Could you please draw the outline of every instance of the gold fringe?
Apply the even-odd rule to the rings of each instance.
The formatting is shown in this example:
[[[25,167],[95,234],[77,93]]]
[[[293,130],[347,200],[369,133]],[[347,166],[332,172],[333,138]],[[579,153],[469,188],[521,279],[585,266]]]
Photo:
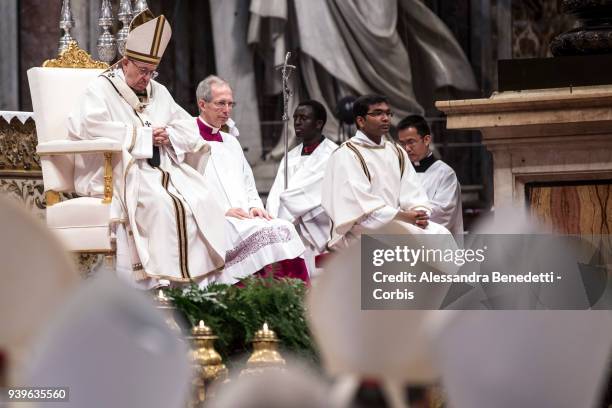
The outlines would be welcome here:
[[[143,268],[138,270],[135,270],[133,271],[134,277],[136,281],[143,281],[149,278],[149,277]]]

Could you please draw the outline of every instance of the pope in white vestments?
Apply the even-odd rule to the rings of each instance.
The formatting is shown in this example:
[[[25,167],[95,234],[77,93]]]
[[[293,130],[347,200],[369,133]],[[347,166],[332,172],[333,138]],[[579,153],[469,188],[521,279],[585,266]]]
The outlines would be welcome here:
[[[441,160],[437,159],[430,150],[430,145],[432,141],[430,128],[424,118],[418,115],[412,115],[401,120],[397,126],[399,143],[404,147],[427,194],[431,207],[430,219],[444,226],[458,239],[463,233],[463,226],[461,192],[461,188],[455,173],[453,169]]]
[[[359,129],[353,137],[334,152],[328,163],[322,186],[322,204],[332,220],[332,237],[327,247],[334,249],[344,247],[364,231],[377,229],[391,222],[395,222],[409,233],[449,234],[447,229],[429,220],[430,208],[429,201],[404,150],[386,136],[389,130],[392,113],[385,98],[381,96],[368,95],[358,98],[355,102],[353,108],[356,123]]]
[[[227,251],[225,261],[225,269],[216,278],[216,282],[232,284],[244,278],[259,272],[266,266],[279,262],[280,271],[273,272],[275,277],[287,277],[303,279],[308,282],[308,273],[303,259],[299,258],[303,253],[305,248],[293,224],[282,219],[270,217],[263,205],[256,188],[254,177],[250,166],[237,139],[233,136],[218,129],[226,122],[234,102],[231,87],[219,77],[211,76],[201,82],[196,93],[201,116],[194,120],[199,129],[199,135],[211,145],[211,155],[204,172],[207,185],[212,191],[225,214]]]
[[[209,148],[203,140],[194,139],[193,134],[198,129],[191,116],[176,104],[166,88],[152,79],[156,76],[155,70],[171,36],[170,26],[163,16],[155,18],[148,9],[133,18],[126,44],[126,55],[120,62],[94,80],[86,91],[81,104],[69,117],[69,134],[75,140],[106,138],[124,143],[123,157],[115,158],[113,199],[110,211],[117,227],[117,272],[142,288],[153,287],[162,279],[183,283],[192,281],[205,282],[224,266],[225,241],[222,211],[206,188],[204,178],[184,161],[191,155],[206,152]],[[75,158],[75,186],[80,195],[103,196],[103,167],[101,161],[90,154]]]
[[[280,163],[276,177],[267,199],[266,208],[272,217],[278,217],[291,222],[295,225],[305,245],[306,249],[304,257],[311,277],[317,271],[316,262],[317,256],[325,252],[327,243],[330,238],[331,220],[321,205],[321,186],[327,162],[338,145],[321,134],[327,118],[325,108],[317,101],[310,100],[301,102],[296,109],[293,116],[296,137],[303,142],[288,152],[288,185],[285,189],[284,180],[285,157]]]

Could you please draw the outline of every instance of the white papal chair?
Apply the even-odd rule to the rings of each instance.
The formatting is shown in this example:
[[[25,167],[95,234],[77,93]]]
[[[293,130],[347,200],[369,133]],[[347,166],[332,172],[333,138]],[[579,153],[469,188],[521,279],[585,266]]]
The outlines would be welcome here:
[[[43,67],[37,67],[27,70],[38,140],[37,152],[40,157],[47,205],[46,216],[47,225],[61,240],[69,251],[83,253],[98,253],[111,255],[115,254],[115,243],[110,224],[110,206],[112,198],[113,154],[119,154],[122,149],[121,144],[111,139],[102,139],[83,141],[74,141],[68,139],[67,119],[70,112],[77,107],[80,99],[89,83],[108,66],[104,63],[95,61],[85,52],[73,43],[57,59],[46,61]],[[60,193],[75,193],[74,178],[75,155],[96,153],[104,156],[105,176],[104,198],[82,197],[60,200]]]

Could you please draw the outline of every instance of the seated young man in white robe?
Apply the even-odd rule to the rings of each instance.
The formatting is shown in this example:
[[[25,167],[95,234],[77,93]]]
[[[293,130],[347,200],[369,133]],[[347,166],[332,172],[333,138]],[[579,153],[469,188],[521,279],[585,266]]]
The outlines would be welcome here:
[[[298,231],[306,247],[304,257],[310,276],[315,275],[321,256],[326,250],[326,245],[330,238],[331,220],[321,205],[321,185],[327,163],[331,155],[339,146],[335,143],[322,135],[322,131],[327,119],[326,111],[322,104],[313,100],[300,102],[293,115],[295,135],[302,142],[288,153],[288,185],[285,187],[285,157],[281,162],[273,185],[267,198],[266,207],[271,216],[282,218],[295,224]]]
[[[124,149],[122,156],[114,159],[122,164],[115,166],[111,218],[117,221],[117,272],[135,285],[144,289],[156,286],[161,279],[179,283],[206,282],[224,265],[225,251],[224,224],[219,220],[223,214],[198,171],[186,164],[185,159],[195,152],[204,152],[210,148],[205,141],[194,139],[193,134],[197,129],[192,117],[175,102],[165,87],[153,80],[157,75],[156,69],[171,37],[170,26],[163,16],[155,18],[147,9],[134,18],[130,26],[125,55],[118,63],[92,81],[85,93],[79,107],[69,116],[68,125],[70,137],[75,140],[111,139],[123,143]],[[75,158],[75,183],[77,194],[102,198],[104,191],[104,167],[100,155],[80,155]]]
[[[220,130],[221,126],[226,123],[234,105],[232,90],[227,82],[216,76],[209,76],[199,84],[196,93],[200,115],[196,120],[201,138],[211,144],[211,155],[204,171],[204,175],[208,186],[214,193],[225,214],[227,247],[224,270],[216,282],[233,284],[244,278],[257,273],[264,274],[263,268],[270,265],[264,275],[272,271],[277,278],[284,277],[297,278],[308,282],[308,274],[306,266],[301,256],[305,248],[293,224],[282,219],[272,218],[264,208],[257,191],[252,171],[240,145],[235,137]]]
[[[421,185],[405,151],[387,135],[391,125],[392,112],[385,97],[376,95],[367,95],[359,98],[354,102],[353,113],[358,130],[355,135],[337,149],[329,160],[322,185],[322,205],[332,220],[332,237],[328,245],[331,250],[345,247],[354,239],[365,231],[377,229],[394,221],[409,233],[449,234],[448,229],[428,220],[431,209],[425,192]]]
[[[444,226],[457,238],[463,234],[463,226],[461,194],[461,188],[454,170],[444,162],[436,158],[430,150],[432,139],[430,127],[422,116],[412,115],[401,120],[397,127],[399,144],[404,147],[427,194],[431,207],[430,219],[435,222]]]

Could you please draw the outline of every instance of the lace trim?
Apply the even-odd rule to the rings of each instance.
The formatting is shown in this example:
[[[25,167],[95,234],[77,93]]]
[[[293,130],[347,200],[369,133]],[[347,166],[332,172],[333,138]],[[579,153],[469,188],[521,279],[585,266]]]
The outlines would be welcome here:
[[[277,243],[289,242],[291,239],[291,230],[285,226],[280,227],[266,227],[248,237],[244,240],[236,247],[226,252],[226,267],[229,267],[244,260],[258,251],[265,246]]]

